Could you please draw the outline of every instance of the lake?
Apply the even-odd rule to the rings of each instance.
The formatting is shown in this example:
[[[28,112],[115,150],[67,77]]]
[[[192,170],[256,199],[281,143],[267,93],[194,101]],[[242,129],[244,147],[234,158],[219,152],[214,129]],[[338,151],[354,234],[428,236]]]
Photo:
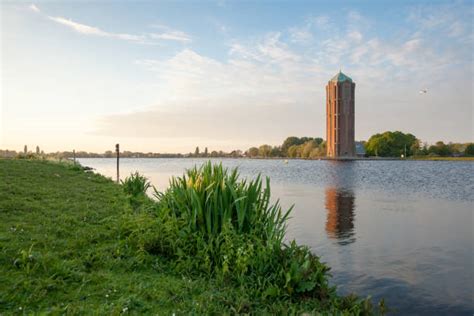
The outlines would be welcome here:
[[[238,167],[242,177],[255,177],[258,173],[270,177],[273,199],[279,198],[284,209],[295,205],[288,228],[287,237],[307,246],[332,268],[332,281],[343,295],[352,292],[362,296],[371,295],[374,300],[384,298],[388,306],[396,308],[398,314],[431,315],[474,315],[474,243],[473,238],[474,162],[434,161],[325,161],[289,160],[288,165],[281,160],[223,159],[211,159],[230,168]],[[165,189],[171,176],[182,175],[185,169],[204,163],[207,159],[121,159],[120,171],[123,178],[136,170],[148,177],[159,190]],[[97,172],[115,179],[115,159],[79,159],[81,164],[95,168]]]

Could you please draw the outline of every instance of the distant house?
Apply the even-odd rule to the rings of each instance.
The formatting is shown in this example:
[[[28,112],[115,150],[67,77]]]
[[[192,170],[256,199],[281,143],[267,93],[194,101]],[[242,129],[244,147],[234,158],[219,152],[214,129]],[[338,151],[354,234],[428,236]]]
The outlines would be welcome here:
[[[356,140],[355,145],[355,152],[357,157],[365,157],[366,153],[364,145],[362,142],[357,142]]]

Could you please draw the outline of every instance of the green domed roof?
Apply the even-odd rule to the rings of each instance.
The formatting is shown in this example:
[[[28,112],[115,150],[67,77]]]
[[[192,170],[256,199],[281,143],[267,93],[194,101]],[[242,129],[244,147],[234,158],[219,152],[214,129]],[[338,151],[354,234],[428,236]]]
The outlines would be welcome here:
[[[352,82],[352,79],[346,75],[339,71],[339,73],[334,76],[330,81],[337,82],[342,82],[347,81]]]

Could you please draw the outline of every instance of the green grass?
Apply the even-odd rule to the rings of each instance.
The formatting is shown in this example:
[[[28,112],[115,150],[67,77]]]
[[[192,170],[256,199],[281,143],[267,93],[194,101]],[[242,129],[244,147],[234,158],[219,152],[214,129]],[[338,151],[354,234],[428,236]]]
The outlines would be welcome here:
[[[361,313],[368,301],[352,298],[343,298],[327,303],[311,297],[294,298],[289,296],[279,296],[275,298],[256,297],[244,283],[241,287],[234,282],[223,282],[217,277],[176,268],[177,262],[165,256],[155,254],[143,247],[156,236],[155,229],[161,229],[162,225],[156,221],[154,202],[149,201],[143,204],[151,211],[133,209],[123,187],[102,176],[85,172],[76,166],[37,160],[12,160],[0,159],[0,314],[120,314],[213,314],[217,315],[240,313],[265,314],[338,313],[341,309],[345,315]]]
[[[474,157],[450,157],[430,156],[414,156],[412,157],[408,157],[408,159],[417,160],[440,161],[474,161]]]

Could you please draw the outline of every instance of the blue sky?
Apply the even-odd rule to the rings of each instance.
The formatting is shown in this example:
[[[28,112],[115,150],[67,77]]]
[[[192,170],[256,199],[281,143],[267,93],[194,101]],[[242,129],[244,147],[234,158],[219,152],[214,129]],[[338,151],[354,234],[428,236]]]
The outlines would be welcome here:
[[[38,145],[48,151],[72,149],[103,152],[119,141],[127,150],[166,152],[190,152],[197,146],[218,150],[244,149],[265,143],[276,145],[289,135],[325,137],[325,84],[340,68],[356,82],[356,139],[366,139],[375,133],[387,130],[399,130],[412,133],[424,141],[433,142],[438,140],[467,142],[473,140],[473,2],[389,1],[307,2],[268,1],[118,2],[1,2],[1,57],[2,73],[0,147],[20,150],[25,143],[32,147]],[[418,90],[427,88],[429,93],[420,94]]]

